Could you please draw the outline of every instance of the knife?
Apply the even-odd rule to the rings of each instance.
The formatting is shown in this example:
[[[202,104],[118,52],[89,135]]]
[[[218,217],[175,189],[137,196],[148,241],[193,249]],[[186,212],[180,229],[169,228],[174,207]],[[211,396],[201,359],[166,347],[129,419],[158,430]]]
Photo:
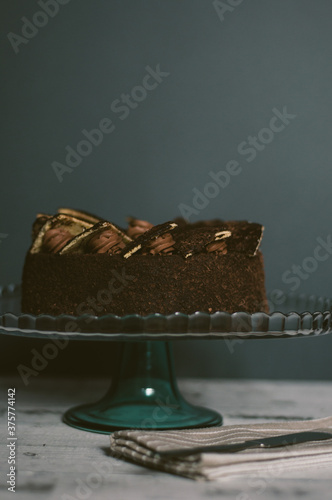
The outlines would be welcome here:
[[[161,457],[183,457],[196,454],[211,452],[222,452],[224,453],[241,451],[252,448],[270,448],[286,446],[312,441],[318,441],[332,439],[332,432],[327,431],[306,431],[293,433],[260,439],[249,440],[236,444],[214,445],[209,445],[162,451],[155,452]]]

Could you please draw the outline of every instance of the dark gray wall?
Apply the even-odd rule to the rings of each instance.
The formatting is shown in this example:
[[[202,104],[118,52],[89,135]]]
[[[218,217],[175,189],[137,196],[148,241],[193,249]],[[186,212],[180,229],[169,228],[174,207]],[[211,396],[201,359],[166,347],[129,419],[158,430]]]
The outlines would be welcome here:
[[[332,296],[331,281],[332,256],[325,251],[326,260],[315,259],[320,237],[324,242],[331,237],[331,89],[332,3],[327,0],[224,0],[228,8],[209,0],[94,0],[65,0],[53,17],[36,14],[41,8],[37,1],[3,0],[1,4],[3,103],[1,138],[1,283],[19,282],[25,253],[30,241],[30,226],[37,212],[53,212],[61,205],[83,208],[122,224],[129,213],[158,223],[178,215],[181,203],[193,207],[194,192],[209,190],[210,173],[225,170],[230,159],[238,162],[237,175],[196,213],[191,220],[219,217],[227,219],[247,219],[263,223],[266,229],[262,248],[265,256],[268,288]],[[250,341],[237,346],[232,354],[223,342],[183,342],[175,346],[178,371],[182,375],[332,378],[330,356],[332,337],[296,341]],[[51,166],[54,161],[64,163],[67,146],[75,147],[84,137],[81,130],[95,128],[104,117],[111,119],[115,128],[60,182]],[[158,64],[165,74],[157,87],[143,96],[134,87],[141,84],[149,66],[155,69]],[[133,90],[141,100],[128,116],[110,109],[112,102]],[[36,32],[22,32],[31,38],[18,39],[25,22],[22,17],[44,25]],[[277,111],[285,109],[293,117],[285,118],[283,130],[271,132],[261,129],[281,127],[282,121],[270,121]],[[246,152],[248,136],[260,136],[255,152]],[[304,265],[311,270],[297,280],[291,267]]]

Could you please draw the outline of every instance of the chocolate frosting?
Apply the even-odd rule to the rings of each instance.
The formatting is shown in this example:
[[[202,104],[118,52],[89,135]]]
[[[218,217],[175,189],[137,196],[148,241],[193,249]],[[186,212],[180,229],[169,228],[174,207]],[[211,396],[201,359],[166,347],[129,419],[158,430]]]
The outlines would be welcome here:
[[[129,222],[129,226],[127,232],[128,236],[132,238],[133,239],[135,239],[142,234],[153,227],[153,224],[149,223],[148,221],[140,220],[134,218],[130,218]]]
[[[149,253],[153,255],[160,254],[171,254],[174,250],[174,246],[175,242],[171,234],[170,233],[166,233],[166,234],[159,237],[150,243],[149,248]]]
[[[59,227],[57,228],[50,229],[44,234],[43,245],[43,250],[50,253],[57,253],[65,246],[67,242],[73,238],[72,234],[64,228]]]
[[[105,229],[104,231],[100,232],[96,235],[91,238],[88,244],[88,251],[95,253],[104,253],[115,254],[120,252],[125,245],[120,235],[109,229]]]

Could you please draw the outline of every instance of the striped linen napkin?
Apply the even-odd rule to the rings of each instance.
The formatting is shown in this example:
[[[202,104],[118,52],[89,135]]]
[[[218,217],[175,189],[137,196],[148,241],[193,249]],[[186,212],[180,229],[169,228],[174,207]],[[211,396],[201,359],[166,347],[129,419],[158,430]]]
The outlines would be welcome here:
[[[238,443],[253,439],[264,438],[297,432],[316,430],[324,430],[332,432],[332,416],[320,419],[305,421],[296,421],[255,424],[231,425],[220,427],[214,427],[194,429],[156,431],[152,430],[123,430],[114,432],[110,437],[112,455],[118,458],[126,459],[141,465],[198,480],[217,480],[228,476],[258,473],[268,473],[275,469],[281,474],[283,470],[300,469],[307,467],[332,466],[332,439],[289,445],[277,448],[265,448],[249,449],[237,452],[209,453],[203,453],[181,457],[158,457],[158,451],[163,451],[205,445],[217,445]]]

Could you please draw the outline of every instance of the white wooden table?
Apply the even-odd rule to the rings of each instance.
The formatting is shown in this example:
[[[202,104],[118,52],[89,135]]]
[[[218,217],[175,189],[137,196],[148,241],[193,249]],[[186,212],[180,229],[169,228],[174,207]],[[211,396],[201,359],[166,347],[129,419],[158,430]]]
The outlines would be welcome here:
[[[322,500],[332,498],[332,470],[325,468],[302,472],[287,472],[258,476],[246,476],[229,479],[219,482],[196,482],[114,459],[108,453],[109,439],[107,435],[84,432],[67,426],[61,420],[62,413],[72,405],[96,400],[103,395],[108,387],[108,380],[48,379],[39,375],[26,388],[18,378],[10,377],[1,379],[1,463],[0,500],[14,499],[19,500],[103,500],[196,499],[219,498],[240,500],[263,499],[295,499],[302,498]],[[309,382],[225,380],[180,380],[179,386],[184,395],[190,402],[216,409],[223,414],[225,424],[291,419],[314,418],[332,415],[332,382]],[[16,387],[18,477],[15,494],[7,491],[6,478],[8,471],[6,444],[7,440],[7,388]]]

